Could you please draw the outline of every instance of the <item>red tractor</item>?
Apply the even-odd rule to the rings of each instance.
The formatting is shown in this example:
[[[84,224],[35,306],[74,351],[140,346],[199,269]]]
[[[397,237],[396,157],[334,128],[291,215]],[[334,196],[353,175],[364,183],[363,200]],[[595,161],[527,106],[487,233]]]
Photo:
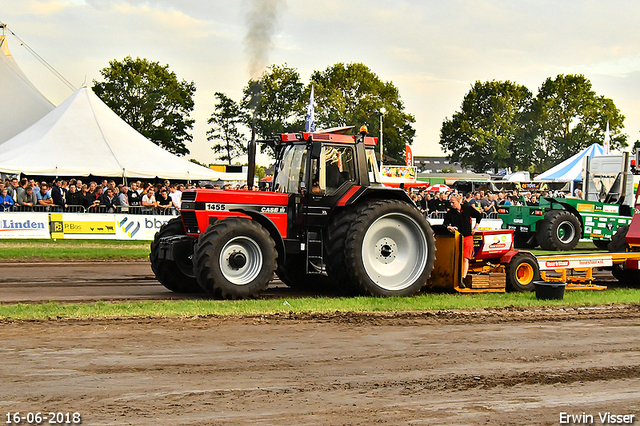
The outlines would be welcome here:
[[[181,216],[170,221],[161,228],[151,245],[151,266],[158,280],[167,288],[176,292],[206,292],[215,297],[234,299],[256,297],[266,289],[275,272],[284,283],[295,288],[314,288],[331,285],[347,293],[386,296],[416,294],[425,284],[433,268],[435,257],[435,240],[431,227],[403,190],[383,186],[376,166],[375,149],[377,139],[366,135],[366,129],[356,136],[345,134],[351,127],[337,130],[311,133],[282,134],[271,141],[277,152],[272,191],[227,191],[208,189],[185,191],[182,196]]]

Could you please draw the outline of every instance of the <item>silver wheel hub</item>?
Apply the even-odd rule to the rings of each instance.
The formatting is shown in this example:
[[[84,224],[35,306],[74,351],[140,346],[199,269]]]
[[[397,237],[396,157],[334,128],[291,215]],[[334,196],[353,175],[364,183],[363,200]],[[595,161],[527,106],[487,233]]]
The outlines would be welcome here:
[[[263,257],[259,245],[251,238],[245,236],[241,236],[230,239],[222,249],[220,257],[220,269],[225,278],[230,282],[236,285],[245,285],[250,283],[259,275],[263,262]]]
[[[428,244],[421,227],[413,218],[399,213],[392,213],[379,217],[367,230],[363,239],[362,258],[365,270],[370,279],[385,290],[401,290],[411,286],[422,273],[428,258]]]

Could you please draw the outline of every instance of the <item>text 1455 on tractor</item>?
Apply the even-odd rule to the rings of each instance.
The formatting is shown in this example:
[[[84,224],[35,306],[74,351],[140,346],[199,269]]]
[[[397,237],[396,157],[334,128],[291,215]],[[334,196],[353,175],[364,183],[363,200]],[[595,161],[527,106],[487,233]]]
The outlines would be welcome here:
[[[435,256],[435,241],[432,229],[403,190],[382,186],[374,151],[377,139],[366,135],[366,129],[356,136],[345,134],[350,128],[338,130],[312,133],[283,134],[266,143],[273,144],[277,152],[272,191],[224,191],[212,189],[185,191],[182,196],[181,216],[170,221],[157,233],[151,247],[151,266],[157,278],[165,287],[177,292],[206,292],[216,297],[232,299],[254,297],[265,290],[275,271],[282,281],[292,287],[317,287],[331,284],[346,292],[386,296],[415,294],[425,284],[433,268]],[[249,182],[254,180],[250,170]]]

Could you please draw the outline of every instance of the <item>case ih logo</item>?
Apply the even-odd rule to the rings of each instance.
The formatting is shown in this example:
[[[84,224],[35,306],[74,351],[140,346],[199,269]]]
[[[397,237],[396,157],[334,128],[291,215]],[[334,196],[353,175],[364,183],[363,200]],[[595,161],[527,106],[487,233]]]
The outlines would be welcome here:
[[[551,261],[546,261],[544,265],[548,268],[558,268],[565,267],[569,266],[570,262],[567,260],[555,260]]]

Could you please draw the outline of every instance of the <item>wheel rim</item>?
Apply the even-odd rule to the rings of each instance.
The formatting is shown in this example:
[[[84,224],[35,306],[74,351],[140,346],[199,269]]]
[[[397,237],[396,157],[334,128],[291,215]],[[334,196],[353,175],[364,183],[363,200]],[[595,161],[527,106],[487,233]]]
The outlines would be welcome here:
[[[220,269],[224,277],[233,284],[238,285],[245,285],[253,281],[259,275],[263,262],[262,252],[258,244],[251,238],[244,236],[240,236],[229,240],[222,249],[220,257]]]
[[[385,290],[401,290],[412,285],[421,274],[426,264],[428,255],[428,245],[422,229],[414,219],[398,213],[390,213],[379,218],[368,228],[363,239],[362,256],[365,271],[371,280]]]
[[[515,275],[518,284],[523,285],[527,285],[533,280],[534,276],[534,269],[530,264],[526,263],[522,263],[516,268]]]
[[[571,242],[575,238],[576,232],[574,225],[568,221],[564,221],[558,225],[557,236],[560,241],[565,244]]]

